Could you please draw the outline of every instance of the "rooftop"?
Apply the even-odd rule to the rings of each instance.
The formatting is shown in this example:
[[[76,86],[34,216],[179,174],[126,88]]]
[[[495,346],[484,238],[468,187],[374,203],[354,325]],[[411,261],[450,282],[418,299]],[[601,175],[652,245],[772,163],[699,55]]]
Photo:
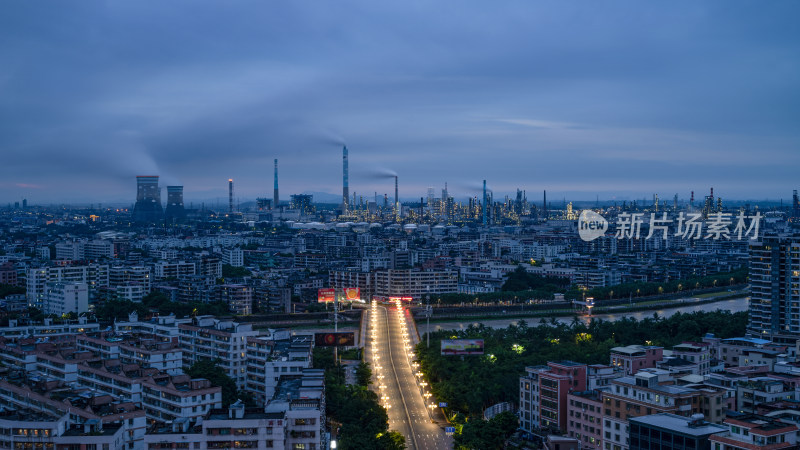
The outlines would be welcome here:
[[[232,419],[228,409],[214,409],[210,410],[205,420],[239,420],[262,419],[284,419],[284,413],[271,413],[263,412],[263,410],[258,408],[254,408],[252,409],[246,409],[242,418],[240,419]]]
[[[3,407],[0,410],[0,420],[35,422],[56,422],[59,418],[51,414],[26,408],[10,409]]]
[[[748,343],[754,345],[765,345],[771,343],[771,341],[763,339],[755,338],[740,337],[736,338],[732,338],[724,339],[722,341],[726,343]]]
[[[693,425],[689,418],[667,413],[648,415],[629,419],[631,423],[637,423],[684,435],[699,437],[706,436],[716,433],[728,431],[728,427],[703,421],[698,421]]]

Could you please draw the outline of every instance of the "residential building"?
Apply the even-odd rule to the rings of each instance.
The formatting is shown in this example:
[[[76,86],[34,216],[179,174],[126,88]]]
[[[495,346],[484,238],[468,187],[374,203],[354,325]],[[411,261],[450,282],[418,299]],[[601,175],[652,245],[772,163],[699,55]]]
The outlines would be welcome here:
[[[631,417],[636,417],[663,412],[673,413],[687,417],[700,411],[699,396],[695,390],[684,387],[673,385],[674,381],[668,372],[658,369],[641,369],[633,376],[621,377],[611,381],[609,389],[603,393],[604,410],[603,429],[603,445],[606,450],[629,450],[628,421]]]
[[[241,284],[224,284],[216,287],[217,299],[227,304],[230,311],[238,315],[245,315],[253,313],[253,287]]]
[[[310,369],[312,364],[313,335],[302,335],[290,336],[286,332],[284,336],[264,337],[247,337],[247,375],[246,390],[254,395],[256,404],[262,405],[272,398],[281,377],[298,375],[305,369]]]
[[[728,429],[724,432],[720,432],[710,436],[711,450],[769,450],[792,449],[797,448],[797,438],[798,428],[795,424],[789,423],[773,417],[757,415],[734,415],[724,420],[724,424]]]
[[[5,262],[0,265],[0,284],[4,284],[14,286],[18,286],[18,274],[14,264],[10,262]]]
[[[60,316],[70,313],[80,314],[88,312],[88,302],[89,296],[87,283],[79,282],[57,282],[48,284],[47,291],[43,307],[43,312],[48,315],[53,314]]]
[[[152,368],[173,375],[182,374],[183,358],[183,352],[179,344],[177,336],[171,338],[157,335],[137,332],[124,332],[120,333],[106,332],[81,334],[76,337],[76,347],[81,350],[90,350],[104,359],[119,359],[124,364],[135,364],[145,368]]]
[[[141,286],[141,290],[146,295],[150,293],[151,289],[151,272],[149,267],[139,266],[114,266],[109,269],[109,285],[112,289],[118,286],[124,286],[137,285]]]
[[[252,325],[217,319],[212,316],[199,316],[190,324],[179,324],[179,339],[183,354],[183,366],[188,367],[196,361],[203,359],[219,359],[221,366],[230,377],[236,381],[237,388],[244,389],[247,381],[246,338],[258,336],[259,332],[252,329]]]
[[[163,261],[163,260],[155,263],[153,267],[154,272],[153,272],[155,280],[178,279],[194,276],[196,273],[196,266],[194,263],[181,261]]]
[[[526,367],[526,375],[520,378],[520,402],[521,428],[532,432],[538,429],[546,429],[567,430],[568,420],[568,393],[573,392],[579,392],[586,391],[587,381],[587,365],[569,361],[549,362],[546,366]]]
[[[739,381],[736,387],[737,391],[737,411],[744,413],[755,413],[759,404],[770,403],[783,400],[798,400],[797,390],[790,387],[780,380],[765,376],[763,377],[756,377],[745,380]]]
[[[421,299],[426,295],[434,296],[438,294],[453,293],[458,292],[458,272],[449,270],[393,269],[374,271],[375,283],[375,295],[388,298],[393,297],[411,297],[415,299]]]
[[[29,305],[42,309],[44,306],[45,297],[47,293],[47,287],[49,283],[63,282],[71,282],[86,283],[89,290],[89,297],[92,298],[95,291],[99,288],[109,285],[109,270],[107,265],[97,264],[90,264],[82,266],[71,266],[73,265],[34,268],[28,269],[26,274],[27,286],[27,296]]]
[[[749,275],[751,290],[748,332],[755,337],[768,339],[778,343],[794,343],[800,335],[800,292],[797,288],[800,283],[800,235],[774,234],[768,233],[763,235],[759,241],[750,243],[750,270]]]
[[[724,362],[725,366],[731,366],[748,365],[746,364],[740,364],[739,358],[744,351],[752,349],[760,349],[772,343],[766,339],[747,337],[733,338],[723,339],[717,338],[712,335],[707,335],[702,341],[709,344],[709,349],[711,356]]]
[[[610,365],[619,368],[627,375],[633,375],[641,369],[650,368],[655,368],[657,362],[663,360],[663,347],[647,345],[631,345],[623,347],[615,347],[610,350]]]
[[[567,428],[567,436],[574,438],[581,441],[581,448],[588,450],[598,450],[602,449],[603,419],[603,410],[602,391],[591,390],[589,391],[568,393],[568,408],[569,414]]]
[[[144,438],[146,450],[175,450],[179,449],[208,450],[232,448],[244,449],[309,450],[323,450],[329,448],[325,424],[324,376],[321,370],[307,369],[297,375],[282,378],[274,395],[264,408],[247,409],[240,400],[226,409],[214,409],[208,412],[201,423],[193,426],[187,420],[176,420],[171,423],[157,422],[150,428]]]
[[[229,265],[235,267],[244,267],[244,253],[242,249],[238,247],[228,249],[224,249],[222,252],[222,265]]]
[[[85,316],[81,316],[74,320],[68,320],[56,321],[50,318],[46,318],[41,322],[37,323],[31,322],[23,322],[17,319],[10,319],[8,327],[0,327],[0,336],[7,338],[22,338],[26,337],[41,338],[54,338],[66,336],[71,336],[88,331],[95,331],[99,330],[100,326],[97,322],[89,322]]]
[[[673,346],[672,352],[672,356],[681,358],[697,365],[697,375],[706,375],[710,373],[711,359],[710,344],[703,342],[683,342],[683,343]]]
[[[124,434],[125,430],[122,425],[93,420],[81,424],[71,420],[69,413],[54,413],[21,407],[17,408],[11,408],[0,411],[0,447],[11,449],[84,450],[93,449],[116,450],[122,450],[126,449]]]
[[[175,315],[163,316],[157,316],[145,321],[140,321],[137,313],[134,311],[130,313],[127,321],[118,321],[114,323],[114,330],[118,333],[144,333],[164,337],[177,339],[179,335],[178,325],[182,323],[191,323],[192,318],[176,319]]]

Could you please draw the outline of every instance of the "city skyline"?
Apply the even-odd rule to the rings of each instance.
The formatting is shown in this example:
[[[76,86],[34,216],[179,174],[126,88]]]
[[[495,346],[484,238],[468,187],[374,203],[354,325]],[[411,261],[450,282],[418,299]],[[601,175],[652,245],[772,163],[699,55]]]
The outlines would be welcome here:
[[[152,6],[129,3],[37,6],[25,4],[4,7],[2,35],[11,44],[0,47],[7,68],[0,82],[0,136],[5,160],[0,169],[0,202],[61,203],[133,203],[135,175],[160,175],[162,185],[183,185],[187,201],[227,197],[227,179],[234,178],[238,198],[272,197],[272,160],[280,160],[282,193],[341,192],[341,145],[350,149],[350,191],[369,197],[392,192],[392,181],[381,177],[390,170],[399,174],[401,200],[424,196],[428,186],[440,190],[446,181],[454,196],[480,195],[480,182],[486,179],[498,198],[524,188],[533,201],[546,189],[553,200],[636,199],[657,193],[662,197],[704,195],[711,186],[725,199],[789,199],[797,184],[792,168],[799,164],[797,118],[798,37],[793,24],[798,5],[727,2],[664,6],[627,3],[575,6],[511,3],[490,10],[480,3],[464,3],[457,11],[421,3],[398,7],[355,2],[338,5],[265,5],[246,3],[245,8],[225,9],[212,2],[186,3]]]

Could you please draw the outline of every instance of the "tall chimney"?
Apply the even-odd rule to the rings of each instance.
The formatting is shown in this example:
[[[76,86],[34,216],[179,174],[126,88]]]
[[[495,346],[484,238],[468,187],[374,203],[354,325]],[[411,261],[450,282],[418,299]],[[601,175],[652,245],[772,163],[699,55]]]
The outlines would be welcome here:
[[[273,205],[273,209],[277,209],[279,202],[279,196],[278,173],[278,159],[274,159],[274,186]]]
[[[233,179],[229,179],[229,213],[233,214],[234,210],[233,189]]]
[[[343,213],[347,213],[348,209],[349,195],[349,179],[348,156],[348,150],[346,146],[343,146],[343,198],[342,209]]]
[[[543,212],[544,218],[547,218],[548,214],[548,209],[546,197],[546,190],[544,190],[543,193]]]
[[[487,202],[486,181],[487,180],[483,180],[483,205],[482,211],[483,213],[482,218],[483,226],[486,227],[487,225],[487,206],[488,208]]]
[[[399,176],[395,175],[395,213],[398,220],[400,216],[400,204],[398,190],[398,177]]]

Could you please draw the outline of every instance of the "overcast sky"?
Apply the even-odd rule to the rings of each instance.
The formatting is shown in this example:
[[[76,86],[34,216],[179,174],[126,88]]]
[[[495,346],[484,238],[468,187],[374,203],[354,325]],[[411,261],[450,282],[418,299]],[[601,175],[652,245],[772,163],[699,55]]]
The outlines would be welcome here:
[[[184,184],[186,201],[227,197],[227,178],[234,178],[239,200],[272,195],[272,160],[279,158],[281,198],[304,191],[341,193],[341,143],[350,149],[350,191],[366,195],[393,193],[393,181],[380,175],[392,171],[399,173],[401,198],[420,198],[431,185],[439,192],[447,181],[454,196],[474,195],[485,178],[497,197],[521,188],[535,201],[546,188],[551,199],[638,198],[702,195],[711,187],[723,198],[789,198],[798,184],[800,129],[800,1],[643,2],[427,1],[115,1],[19,1],[0,4],[0,202],[28,199],[33,203],[135,201],[135,175],[160,174],[163,185]]]

